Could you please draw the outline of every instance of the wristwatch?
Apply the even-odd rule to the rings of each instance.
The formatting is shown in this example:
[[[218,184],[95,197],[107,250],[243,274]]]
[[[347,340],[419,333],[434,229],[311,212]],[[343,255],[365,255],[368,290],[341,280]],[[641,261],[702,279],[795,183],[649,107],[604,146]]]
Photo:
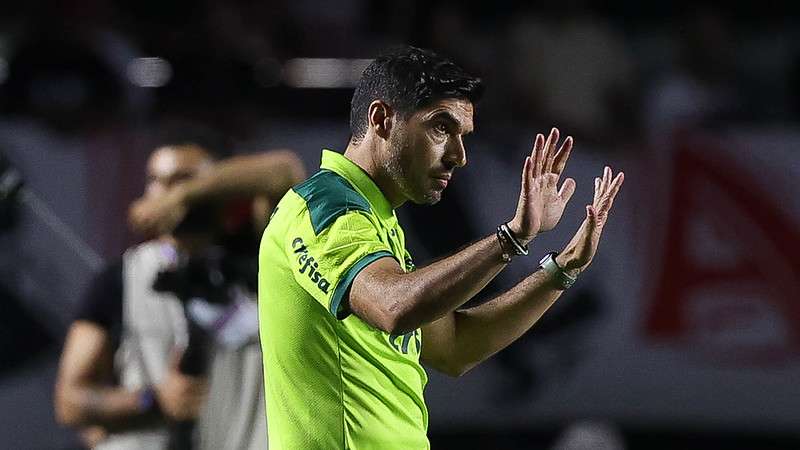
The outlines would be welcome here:
[[[546,272],[549,276],[553,278],[560,287],[565,290],[572,286],[575,282],[577,278],[568,274],[556,262],[555,257],[559,254],[556,252],[549,252],[540,261],[540,268]]]

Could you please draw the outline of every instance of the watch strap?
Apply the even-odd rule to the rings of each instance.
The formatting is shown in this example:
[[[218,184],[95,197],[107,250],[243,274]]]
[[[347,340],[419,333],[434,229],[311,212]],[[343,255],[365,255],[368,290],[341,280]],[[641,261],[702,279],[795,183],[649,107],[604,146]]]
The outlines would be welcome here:
[[[555,258],[558,254],[557,252],[550,252],[544,256],[540,262],[540,268],[546,272],[549,276],[553,278],[560,287],[565,290],[571,287],[576,281],[577,277],[570,275],[561,268],[556,261]]]

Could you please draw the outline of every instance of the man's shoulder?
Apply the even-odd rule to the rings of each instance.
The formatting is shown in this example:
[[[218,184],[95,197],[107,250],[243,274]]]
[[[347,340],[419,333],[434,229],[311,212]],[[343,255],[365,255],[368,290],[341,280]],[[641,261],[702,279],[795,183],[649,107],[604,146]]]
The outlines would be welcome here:
[[[354,188],[351,183],[335,172],[328,170],[322,170],[291,189],[304,201],[309,215],[314,233],[318,235],[342,216],[350,212],[364,212],[368,214],[372,212],[370,205],[366,198]]]

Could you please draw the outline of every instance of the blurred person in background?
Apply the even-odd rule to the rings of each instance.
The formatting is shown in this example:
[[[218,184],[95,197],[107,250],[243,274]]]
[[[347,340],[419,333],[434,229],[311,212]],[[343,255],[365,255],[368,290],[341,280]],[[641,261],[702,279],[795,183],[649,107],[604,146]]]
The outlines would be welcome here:
[[[394,210],[408,201],[429,205],[438,203],[456,168],[467,164],[463,138],[473,130],[474,105],[482,91],[482,83],[451,61],[423,48],[405,47],[376,58],[363,73],[351,101],[351,139],[344,154],[323,150],[321,171],[288,192],[279,203],[261,241],[259,256],[259,322],[264,361],[270,446],[274,449],[390,449],[431,448],[427,437],[428,413],[423,393],[428,377],[420,362],[446,374],[460,376],[514,341],[529,329],[591,263],[612,204],[624,180],[621,172],[615,177],[609,167],[595,181],[595,193],[582,224],[562,253],[550,252],[540,262],[542,267],[511,289],[476,307],[460,309],[506,267],[514,256],[528,255],[528,245],[539,233],[554,229],[575,189],[575,180],[567,178],[558,186],[573,144],[570,136],[559,147],[559,131],[553,127],[548,137],[537,135],[531,156],[525,159],[516,215],[483,239],[429,265],[416,270]],[[460,226],[456,216],[451,226]]]
[[[55,407],[58,422],[78,429],[87,446],[99,449],[266,449],[262,364],[258,343],[255,298],[255,248],[273,205],[290,187],[304,178],[303,166],[291,151],[273,151],[215,161],[209,151],[193,143],[158,147],[148,159],[146,193],[130,207],[130,225],[152,239],[130,249],[95,278],[69,330],[63,350],[56,386]]]

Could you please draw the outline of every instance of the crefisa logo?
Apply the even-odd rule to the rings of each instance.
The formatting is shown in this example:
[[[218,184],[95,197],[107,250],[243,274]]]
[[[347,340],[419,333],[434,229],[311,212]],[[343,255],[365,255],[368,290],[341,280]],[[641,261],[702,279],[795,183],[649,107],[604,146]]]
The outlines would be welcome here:
[[[309,255],[307,247],[301,238],[297,237],[292,241],[292,247],[296,255],[299,255],[298,259],[299,267],[299,273],[306,274],[311,281],[316,284],[319,289],[324,293],[328,294],[330,283],[318,270],[318,263],[313,256]]]

